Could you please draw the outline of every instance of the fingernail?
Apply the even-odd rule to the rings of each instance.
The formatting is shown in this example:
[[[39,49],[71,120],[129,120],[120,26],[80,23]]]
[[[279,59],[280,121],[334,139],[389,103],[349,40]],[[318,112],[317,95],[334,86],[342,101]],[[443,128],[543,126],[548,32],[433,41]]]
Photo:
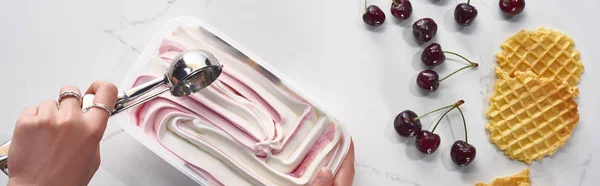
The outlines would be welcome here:
[[[327,167],[323,168],[319,172],[317,176],[317,179],[322,182],[327,183],[328,183],[332,181],[331,170]]]

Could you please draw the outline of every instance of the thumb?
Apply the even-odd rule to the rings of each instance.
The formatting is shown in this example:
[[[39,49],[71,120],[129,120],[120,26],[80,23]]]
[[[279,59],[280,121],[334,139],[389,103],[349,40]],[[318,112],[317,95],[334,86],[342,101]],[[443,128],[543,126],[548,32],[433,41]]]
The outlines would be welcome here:
[[[321,169],[316,176],[311,185],[314,186],[333,186],[333,176],[331,171],[329,168],[325,167],[326,168]]]

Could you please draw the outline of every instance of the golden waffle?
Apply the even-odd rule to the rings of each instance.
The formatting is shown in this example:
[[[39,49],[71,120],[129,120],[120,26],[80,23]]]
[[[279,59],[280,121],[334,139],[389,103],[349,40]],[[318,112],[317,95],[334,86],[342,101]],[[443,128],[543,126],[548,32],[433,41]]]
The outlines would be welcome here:
[[[495,68],[499,78],[495,86],[495,91],[490,99],[490,107],[486,113],[489,121],[485,128],[489,131],[490,141],[495,144],[512,159],[517,159],[529,164],[534,159],[538,160],[547,155],[551,155],[568,140],[574,127],[578,122],[579,118],[577,104],[574,100],[573,88],[561,81],[542,78],[530,71],[524,72],[515,72],[513,77],[509,77],[503,70]]]
[[[527,31],[523,30],[510,37],[501,45],[502,51],[496,54],[498,65],[512,77],[516,71],[531,71],[541,77],[551,79],[556,79],[567,82],[570,86],[575,87],[580,80],[584,67],[580,59],[580,52],[573,49],[574,41],[569,37],[563,33],[542,27],[535,31]],[[578,91],[574,93],[578,96]]]
[[[524,170],[516,174],[509,177],[497,178],[488,184],[482,183],[478,183],[474,186],[530,186],[531,184],[530,178],[529,175],[529,170],[530,169],[526,168]]]

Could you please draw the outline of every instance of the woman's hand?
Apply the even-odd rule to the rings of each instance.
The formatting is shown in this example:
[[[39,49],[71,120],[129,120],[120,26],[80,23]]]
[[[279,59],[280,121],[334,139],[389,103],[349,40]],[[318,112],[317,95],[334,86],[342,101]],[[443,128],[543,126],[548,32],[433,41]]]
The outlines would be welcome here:
[[[353,182],[355,172],[354,165],[354,146],[352,140],[351,142],[348,153],[341,165],[335,177],[334,178],[330,170],[326,168],[322,170],[318,173],[316,177],[313,181],[312,186],[351,186]]]
[[[76,96],[64,96],[59,104],[54,100],[43,101],[39,106],[27,107],[17,121],[9,151],[9,185],[47,185],[76,186],[87,185],[99,167],[100,163],[99,143],[102,138],[110,114],[104,109],[97,107],[93,107],[86,113],[82,113],[81,100]],[[85,93],[88,94],[95,94],[94,103],[104,104],[111,110],[115,104],[117,96],[117,89],[113,84],[106,82],[94,82]],[[61,94],[65,92],[72,92],[82,96],[79,90],[72,86],[66,86],[61,89]]]

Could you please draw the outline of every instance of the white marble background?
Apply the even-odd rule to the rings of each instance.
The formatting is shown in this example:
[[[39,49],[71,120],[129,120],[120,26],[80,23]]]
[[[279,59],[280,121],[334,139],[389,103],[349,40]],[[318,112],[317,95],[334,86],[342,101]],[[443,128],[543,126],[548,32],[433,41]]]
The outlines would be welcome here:
[[[495,177],[515,173],[527,165],[508,159],[488,142],[484,127],[485,121],[482,113],[485,107],[487,81],[493,62],[493,57],[503,39],[522,28],[533,29],[542,26],[558,29],[572,36],[581,51],[586,70],[581,83],[580,111],[581,121],[571,140],[552,157],[531,165],[534,185],[598,185],[600,170],[596,158],[600,153],[597,139],[599,90],[597,84],[600,54],[596,51],[599,40],[597,35],[598,1],[529,0],[524,14],[514,20],[505,20],[500,16],[496,0],[472,0],[473,4],[479,9],[479,17],[470,28],[459,30],[453,25],[452,12],[458,0],[413,0],[414,12],[410,21],[397,23],[389,13],[390,1],[370,0],[370,4],[379,4],[388,16],[385,24],[377,30],[366,29],[361,19],[363,3],[359,0],[297,1],[267,0],[105,0],[99,1],[79,0],[0,0],[0,52],[1,60],[0,73],[4,86],[0,92],[1,111],[0,140],[10,138],[18,115],[25,106],[37,104],[47,98],[55,98],[62,85],[73,84],[83,89],[94,80],[103,79],[119,84],[132,63],[150,40],[153,34],[165,21],[180,16],[196,16],[206,21],[260,56],[295,81],[343,122],[354,137],[356,148],[356,185],[468,185],[480,181],[488,181]],[[195,183],[163,161],[111,123],[102,144],[102,165],[90,185],[194,185]],[[402,140],[395,136],[392,127],[392,120],[398,112],[409,108],[420,113],[454,102],[460,98],[467,101],[464,107],[469,125],[471,143],[478,148],[477,160],[469,168],[456,170],[448,160],[449,147],[453,139],[463,139],[460,117],[454,112],[448,121],[438,131],[442,137],[442,146],[433,156],[423,157],[415,154],[414,140]],[[446,49],[461,53],[482,63],[478,71],[464,72],[444,82],[437,93],[427,96],[417,94],[414,77],[421,68],[418,64],[419,47],[412,42],[408,28],[417,17],[433,17],[440,26],[436,39]],[[449,61],[439,71],[445,75],[462,64]],[[7,178],[0,175],[0,183],[5,183]]]

